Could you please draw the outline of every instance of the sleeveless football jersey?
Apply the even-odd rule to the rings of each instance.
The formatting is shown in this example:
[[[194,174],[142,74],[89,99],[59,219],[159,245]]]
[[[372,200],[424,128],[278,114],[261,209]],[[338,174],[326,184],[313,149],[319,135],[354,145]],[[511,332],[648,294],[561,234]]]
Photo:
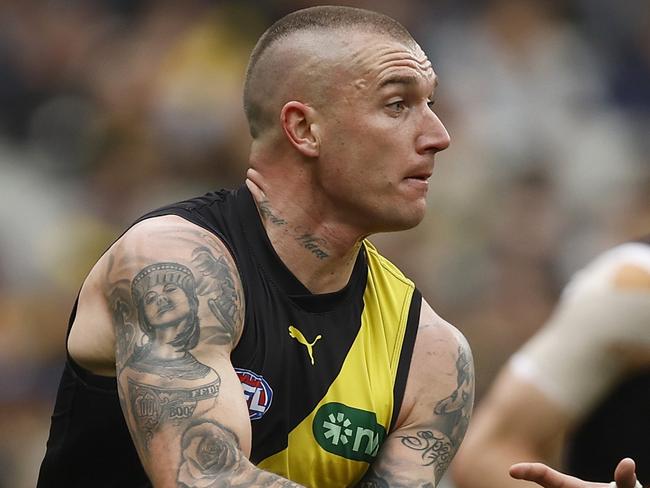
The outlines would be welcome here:
[[[414,284],[364,240],[348,284],[336,293],[312,295],[283,264],[269,241],[250,192],[244,186],[235,191],[221,191],[159,209],[139,220],[173,213],[217,235],[232,253],[243,285],[246,307],[244,332],[231,357],[247,401],[252,428],[251,461],[263,468],[310,487],[342,487],[355,485],[378,454],[399,413],[419,320],[421,297]],[[56,403],[46,456],[41,467],[39,486],[104,486],[137,487],[149,485],[134,448],[120,410],[115,379],[93,375],[68,358]],[[82,455],[83,467],[76,460]]]

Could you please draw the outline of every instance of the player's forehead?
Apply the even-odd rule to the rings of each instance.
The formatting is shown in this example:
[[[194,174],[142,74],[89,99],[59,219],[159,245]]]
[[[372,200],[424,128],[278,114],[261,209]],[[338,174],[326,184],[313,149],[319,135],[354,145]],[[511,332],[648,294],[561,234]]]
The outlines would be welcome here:
[[[437,81],[431,62],[418,44],[413,41],[407,42],[380,35],[359,35],[351,52],[351,72],[356,78],[354,83],[364,85],[370,88],[380,89],[396,81],[426,86],[433,90]]]

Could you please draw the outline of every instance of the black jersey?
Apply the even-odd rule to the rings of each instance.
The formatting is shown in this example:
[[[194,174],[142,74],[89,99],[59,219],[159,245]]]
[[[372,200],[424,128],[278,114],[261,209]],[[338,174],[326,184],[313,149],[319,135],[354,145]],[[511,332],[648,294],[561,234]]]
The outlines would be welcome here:
[[[279,259],[268,238],[249,190],[243,187],[235,191],[220,191],[157,210],[138,220],[174,213],[218,236],[232,253],[242,282],[246,306],[243,335],[230,356],[248,404],[252,428],[251,462],[307,486],[349,486],[355,484],[373,461],[399,413],[417,329],[421,297],[415,286],[365,240],[348,284],[339,292],[317,295],[310,293]],[[144,487],[151,486],[139,461],[120,409],[115,378],[97,376],[83,369],[68,357],[56,402],[48,444],[39,479],[39,487],[84,486]]]

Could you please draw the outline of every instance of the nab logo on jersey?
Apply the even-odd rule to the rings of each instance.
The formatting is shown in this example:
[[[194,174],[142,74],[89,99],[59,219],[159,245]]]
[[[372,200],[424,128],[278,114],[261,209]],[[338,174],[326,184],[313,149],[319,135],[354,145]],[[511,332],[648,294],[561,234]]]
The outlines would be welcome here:
[[[272,402],[273,392],[266,380],[261,376],[249,370],[237,368],[235,370],[242,386],[247,401],[249,412],[249,416],[251,420],[256,420],[261,418],[270,407]]]

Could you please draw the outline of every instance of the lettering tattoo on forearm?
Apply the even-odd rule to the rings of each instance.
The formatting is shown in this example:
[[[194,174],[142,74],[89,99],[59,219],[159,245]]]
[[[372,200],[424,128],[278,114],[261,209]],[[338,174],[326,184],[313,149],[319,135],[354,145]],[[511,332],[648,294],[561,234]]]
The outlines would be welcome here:
[[[184,432],[181,441],[181,460],[177,475],[177,479],[179,488],[215,488],[256,487],[299,488],[299,485],[268,472],[258,469],[245,459],[240,449],[237,436],[230,430],[216,421],[193,422]]]
[[[356,486],[356,488],[434,488],[434,485],[430,481],[422,480],[416,481],[412,480],[406,481],[395,480],[393,475],[385,477],[380,476],[373,468],[370,468],[364,477]]]
[[[424,466],[434,465],[435,481],[440,480],[460,445],[467,429],[472,412],[474,393],[474,380],[472,370],[470,353],[461,346],[458,350],[458,357],[456,362],[457,376],[457,385],[452,394],[437,403],[434,408],[434,414],[437,416],[432,430],[424,430],[418,431],[416,436],[400,436],[401,441],[404,446],[410,449],[421,452],[422,461]]]
[[[410,449],[417,451],[421,451],[421,455],[424,466],[434,465],[436,480],[439,480],[452,458],[453,454],[453,445],[448,436],[439,432],[427,431],[418,431],[416,436],[401,436],[402,444]]]

